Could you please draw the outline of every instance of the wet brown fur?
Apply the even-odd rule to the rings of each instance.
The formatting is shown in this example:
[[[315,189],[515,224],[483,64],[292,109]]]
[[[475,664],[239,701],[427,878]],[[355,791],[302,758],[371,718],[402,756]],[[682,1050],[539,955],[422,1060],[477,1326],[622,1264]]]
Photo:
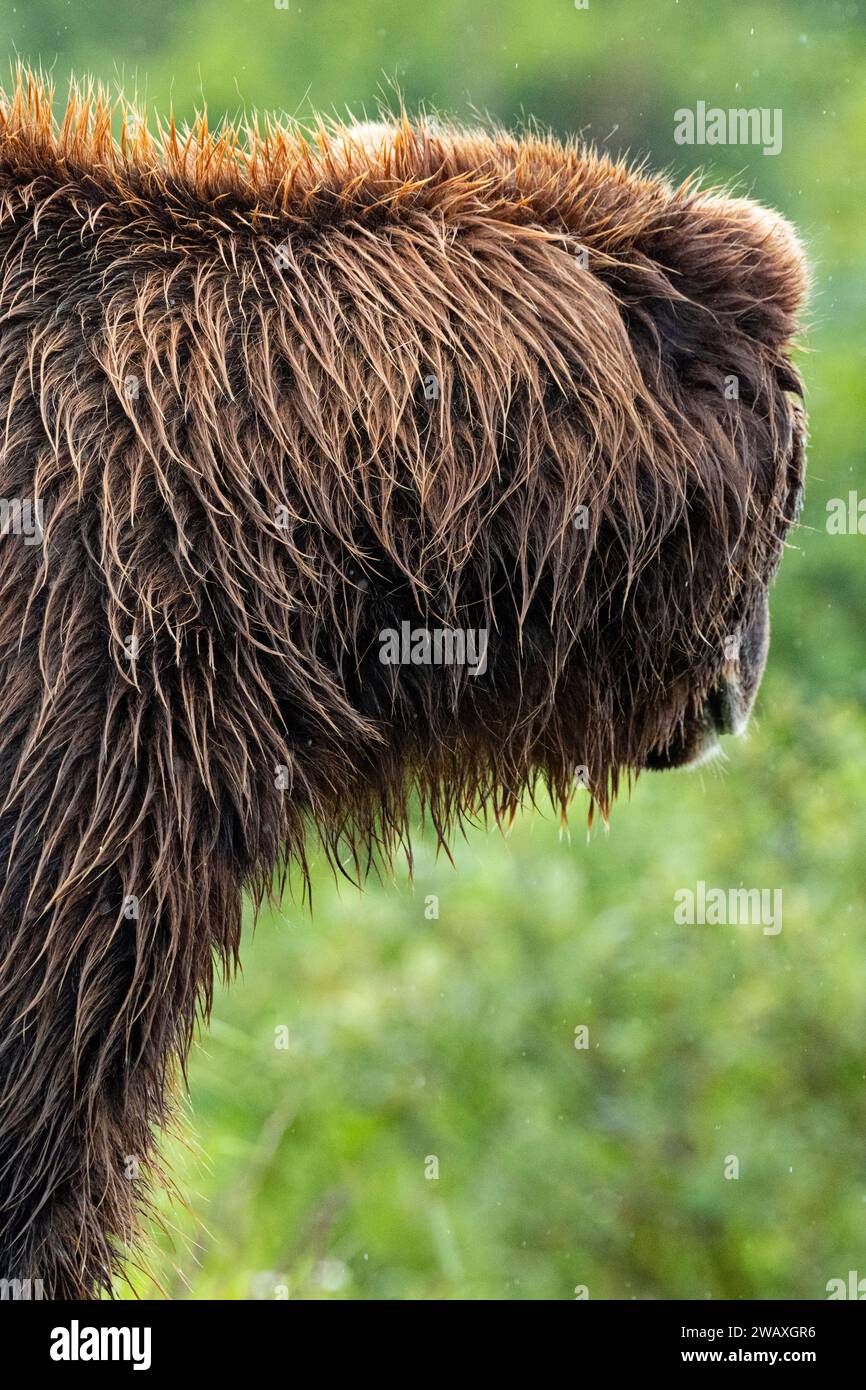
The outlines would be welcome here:
[[[803,471],[799,381],[787,355],[806,285],[802,254],[786,223],[751,203],[648,176],[572,144],[397,120],[385,130],[255,128],[149,132],[128,110],[116,144],[107,99],[77,88],[58,122],[46,86],[25,71],[0,108],[0,497],[43,499],[44,544],[0,537],[0,1278],[42,1278],[47,1297],[88,1296],[111,1287],[141,1220],[155,1145],[199,1010],[208,1014],[215,962],[236,963],[244,887],[257,903],[314,839],[353,878],[407,842],[418,802],[444,843],[467,817],[505,819],[543,787],[563,809],[586,766],[595,803],[606,814],[620,781],[693,730],[724,665],[724,642],[762,602],[796,508]],[[411,625],[489,630],[488,669],[382,665],[379,632]]]

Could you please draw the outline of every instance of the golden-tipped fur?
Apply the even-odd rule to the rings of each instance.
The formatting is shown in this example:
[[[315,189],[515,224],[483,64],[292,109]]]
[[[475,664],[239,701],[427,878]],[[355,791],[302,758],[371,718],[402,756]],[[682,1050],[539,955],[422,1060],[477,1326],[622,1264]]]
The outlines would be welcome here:
[[[4,533],[0,546],[0,1277],[41,1279],[51,1297],[87,1296],[110,1287],[145,1201],[154,1129],[166,1121],[173,1069],[185,1058],[197,1010],[210,1004],[214,960],[236,961],[243,887],[258,901],[288,862],[304,866],[309,833],[353,877],[408,840],[413,794],[444,842],[466,816],[506,818],[542,784],[564,809],[579,769],[605,815],[622,776],[691,755],[732,660],[729,636],[756,628],[803,480],[799,381],[787,357],[806,283],[800,249],[783,220],[746,201],[670,185],[573,145],[401,120],[356,130],[321,126],[306,135],[278,124],[181,132],[169,121],[155,138],[130,110],[115,142],[109,101],[77,88],[58,122],[46,86],[24,71],[0,108],[0,499],[42,506],[41,543]],[[382,662],[381,633],[411,628],[487,632],[486,667]]]

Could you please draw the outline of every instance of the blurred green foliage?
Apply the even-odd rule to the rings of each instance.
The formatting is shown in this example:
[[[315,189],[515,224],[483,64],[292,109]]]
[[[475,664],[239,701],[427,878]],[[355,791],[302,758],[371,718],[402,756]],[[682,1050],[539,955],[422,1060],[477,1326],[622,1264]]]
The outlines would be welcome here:
[[[62,93],[69,72],[91,72],[187,119],[206,97],[211,118],[246,109],[372,113],[398,89],[410,110],[424,103],[463,120],[485,113],[510,125],[531,118],[684,175],[703,159],[709,182],[728,181],[781,209],[798,224],[816,270],[805,370],[812,432],[807,508],[773,594],[774,642],[756,720],[723,769],[645,778],[587,844],[579,793],[569,840],[551,815],[524,813],[507,839],[479,829],[456,847],[454,869],[421,839],[414,887],[404,871],[358,895],[317,871],[313,915],[290,902],[262,919],[245,952],[245,980],[216,998],[213,1025],[192,1056],[190,1110],[168,1152],[189,1209],[172,1204],[154,1265],[161,1287],[176,1297],[569,1298],[584,1284],[593,1298],[822,1298],[828,1279],[866,1268],[864,829],[866,536],[828,536],[826,500],[866,488],[864,477],[866,252],[866,7],[861,3],[593,0],[585,12],[568,0],[307,1],[279,11],[271,0],[156,0],[119,7],[114,0],[0,0],[7,53],[51,66]],[[750,146],[686,149],[673,143],[674,111],[702,99],[713,105],[782,108],[784,149],[774,158]],[[674,926],[673,894],[697,882],[783,888],[784,931],[772,938],[755,927]],[[740,1178],[724,1179],[726,1156],[738,1156]],[[589,1049],[574,1048],[578,1026],[589,1026]]]

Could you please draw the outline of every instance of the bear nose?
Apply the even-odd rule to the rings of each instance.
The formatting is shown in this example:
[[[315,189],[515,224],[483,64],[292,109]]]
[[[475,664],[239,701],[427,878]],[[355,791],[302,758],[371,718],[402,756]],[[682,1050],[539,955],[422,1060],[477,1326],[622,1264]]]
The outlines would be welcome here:
[[[704,707],[704,718],[708,727],[718,734],[742,734],[748,721],[749,703],[745,697],[740,681],[735,676],[724,676],[711,692]]]
[[[725,660],[718,682],[708,696],[704,709],[704,716],[707,727],[721,734],[742,734],[745,728],[763,675],[769,644],[769,623],[768,600],[766,590],[753,607],[748,620],[739,631],[730,635],[726,641]]]

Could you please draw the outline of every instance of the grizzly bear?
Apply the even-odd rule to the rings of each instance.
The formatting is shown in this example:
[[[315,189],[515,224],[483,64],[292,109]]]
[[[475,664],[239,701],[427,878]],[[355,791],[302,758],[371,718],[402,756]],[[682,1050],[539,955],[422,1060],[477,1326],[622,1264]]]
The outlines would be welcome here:
[[[571,142],[395,119],[378,127],[299,130],[268,121],[248,129],[162,126],[156,136],[128,110],[117,137],[105,96],[75,88],[59,120],[44,83],[24,71],[0,104],[0,844],[0,1277],[41,1280],[46,1297],[83,1298],[110,1291],[142,1224],[155,1167],[154,1133],[168,1120],[196,1021],[211,1005],[215,966],[236,964],[245,889],[257,906],[316,843],[351,878],[405,847],[419,811],[444,845],[467,817],[509,822],[524,799],[542,795],[564,812],[579,780],[605,818],[622,781],[702,757],[746,720],[767,654],[767,591],[798,509],[803,480],[801,385],[789,356],[807,286],[803,254],[789,225],[753,202],[648,175]]]

